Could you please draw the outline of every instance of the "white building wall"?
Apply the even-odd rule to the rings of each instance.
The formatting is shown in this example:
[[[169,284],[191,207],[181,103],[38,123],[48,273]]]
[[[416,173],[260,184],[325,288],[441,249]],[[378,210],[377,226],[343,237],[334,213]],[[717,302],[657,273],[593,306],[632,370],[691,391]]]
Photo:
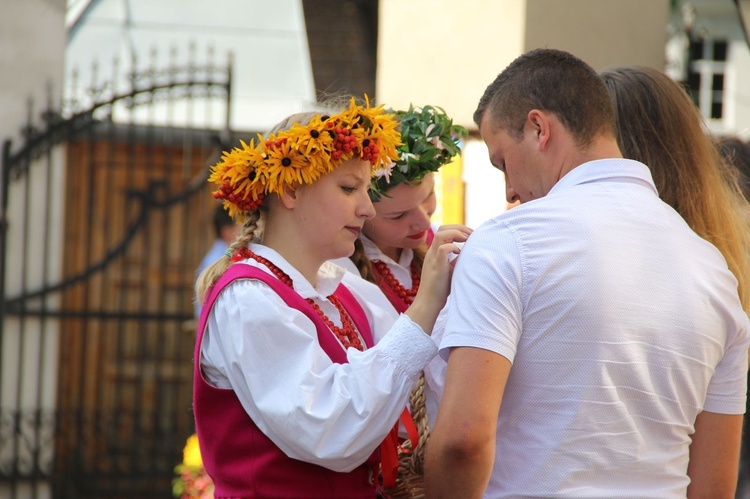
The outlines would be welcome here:
[[[376,85],[378,101],[396,108],[428,104],[441,106],[459,123],[476,132],[472,114],[487,85],[516,57],[529,50],[541,47],[557,48],[572,52],[599,70],[614,66],[638,64],[664,68],[669,2],[664,0],[466,0],[459,2],[444,0],[380,0],[378,64]],[[474,227],[506,208],[504,178],[490,165],[484,143],[475,135],[467,141],[462,160],[465,186],[465,222]]]
[[[524,47],[526,2],[518,0],[466,0],[459,2],[448,0],[380,0],[377,76],[376,80],[377,100],[395,108],[407,108],[410,102],[417,106],[428,104],[442,106],[456,122],[465,126],[473,126],[472,115],[478,100],[487,86],[503,68],[522,52]]]
[[[64,28],[65,0],[0,0],[0,131],[0,140],[12,140],[11,151],[18,150],[21,141],[20,128],[26,125],[29,115],[37,126],[41,126],[39,115],[48,105],[59,110],[62,91],[65,32]],[[48,411],[55,407],[57,325],[52,321],[27,320],[23,325],[18,319],[4,317],[0,364],[0,406],[3,416],[21,410],[31,414],[37,410]],[[52,231],[50,248],[59,247],[59,229],[62,215],[59,195],[52,194],[52,211],[57,216],[47,225],[41,223],[45,216],[32,203],[28,210],[23,207],[22,194],[11,182],[8,213],[4,214],[8,224],[9,251],[6,261],[6,274],[0,277],[5,282],[7,295],[17,294],[23,279],[27,288],[33,289],[43,284],[41,244],[34,243],[44,237],[45,226]],[[46,185],[48,173],[54,185],[62,185],[63,156],[59,150],[31,165],[29,172],[34,185]],[[0,485],[0,497],[26,498],[31,497],[43,499],[50,496],[49,486],[42,482],[23,482],[12,491],[5,485]],[[33,473],[24,463],[32,463],[31,451],[42,439],[51,440],[53,427],[49,426],[40,434],[32,432],[19,445],[19,473]],[[40,263],[25,276],[21,276],[16,262],[20,261],[20,242],[25,232],[29,251],[25,256]],[[6,435],[0,435],[0,465],[7,469],[12,442]],[[60,269],[59,255],[52,255],[47,263],[48,275],[56,275]],[[52,454],[42,455],[43,463],[51,464]],[[22,420],[21,429],[28,426]]]
[[[725,102],[727,117],[724,129],[726,135],[735,135],[746,141],[750,141],[750,50],[747,44],[740,40],[733,40],[729,49],[729,62],[726,76],[727,80]]]
[[[568,51],[583,59],[598,71],[616,66],[627,65],[645,65],[663,69],[665,64],[664,46],[667,39],[666,28],[669,18],[669,6],[667,0],[552,0],[527,0],[527,8],[525,50],[546,47],[555,48]]]
[[[11,137],[18,140],[20,127],[24,124],[28,112],[27,101],[33,97],[37,106],[36,111],[40,111],[40,106],[45,104],[47,86],[51,85],[55,96],[61,95],[63,63],[63,54],[65,39],[64,26],[65,0],[0,0],[0,90],[0,139]]]

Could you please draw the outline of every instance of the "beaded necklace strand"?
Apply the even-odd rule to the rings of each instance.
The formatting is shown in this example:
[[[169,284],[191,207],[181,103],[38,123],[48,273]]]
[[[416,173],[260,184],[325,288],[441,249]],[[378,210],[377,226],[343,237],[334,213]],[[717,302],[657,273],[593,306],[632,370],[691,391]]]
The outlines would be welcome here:
[[[412,262],[410,267],[412,280],[412,287],[408,290],[399,282],[390,270],[385,262],[378,260],[371,261],[371,263],[381,281],[395,292],[403,301],[407,305],[411,305],[414,297],[417,293],[420,283],[420,275]]]
[[[343,345],[345,349],[352,347],[363,352],[364,348],[360,336],[355,327],[354,323],[337,296],[333,294],[327,297],[330,302],[336,307],[340,315],[342,323],[342,327],[338,327],[332,322],[312,299],[308,298],[306,300]],[[276,278],[293,289],[293,282],[289,276],[269,260],[258,255],[253,252],[248,248],[243,248],[234,253],[232,260],[236,262],[245,259],[251,258],[264,265],[270,270]]]

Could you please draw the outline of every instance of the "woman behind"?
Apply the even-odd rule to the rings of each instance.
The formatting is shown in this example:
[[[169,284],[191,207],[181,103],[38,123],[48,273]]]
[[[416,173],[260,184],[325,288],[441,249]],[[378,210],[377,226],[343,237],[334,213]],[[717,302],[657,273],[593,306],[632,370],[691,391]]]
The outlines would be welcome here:
[[[719,143],[719,148],[724,159],[730,164],[737,169],[739,176],[739,183],[746,200],[750,200],[750,143],[745,142],[736,137],[725,137]],[[750,499],[750,396],[747,401],[744,422],[744,428],[739,469],[738,485],[735,498],[740,499]],[[750,387],[750,369],[748,375],[748,384]]]
[[[362,299],[371,285],[327,261],[351,254],[364,222],[375,214],[368,193],[372,169],[385,166],[395,158],[399,138],[394,117],[380,109],[357,105],[353,98],[348,108],[335,115],[308,114],[292,116],[268,136],[224,154],[220,163],[214,166],[209,180],[220,187],[215,193],[234,217],[244,220],[243,231],[222,258],[200,276],[196,290],[203,307],[196,346],[194,384],[194,415],[205,467],[215,484],[217,497],[375,497],[378,462],[382,459],[384,485],[393,484],[397,423],[419,370],[435,356],[436,348],[428,335],[448,293],[451,266],[447,254],[458,251],[453,241],[464,241],[468,231],[457,229],[439,232],[425,259],[421,279],[430,284],[395,323],[393,312]]]
[[[403,143],[397,148],[398,156],[394,163],[378,170],[371,183],[370,196],[375,208],[375,216],[366,222],[356,244],[356,249],[350,258],[363,278],[377,284],[397,311],[402,312],[408,308],[419,287],[419,276],[425,252],[434,233],[430,220],[437,207],[434,172],[461,152],[459,145],[461,138],[467,135],[466,129],[454,124],[441,108],[430,106],[419,108],[410,107],[408,111],[395,111]]]
[[[341,259],[334,262],[376,284],[397,312],[403,312],[408,308],[420,288],[420,275],[425,255],[434,234],[431,218],[437,208],[434,173],[460,153],[460,140],[468,134],[465,128],[454,124],[449,116],[440,107],[428,106],[417,108],[410,106],[408,110],[395,111],[403,144],[397,147],[398,157],[392,165],[378,170],[371,184],[370,193],[375,209],[375,216],[365,223],[349,261]],[[421,475],[422,471],[424,447],[429,436],[429,429],[437,412],[437,393],[432,386],[425,386],[424,371],[410,397],[410,409],[418,431],[419,437],[412,454],[402,460],[402,476]],[[444,364],[443,359],[435,358],[434,363]],[[405,481],[398,485],[405,488]]]
[[[662,72],[649,67],[624,67],[605,71],[601,75],[609,90],[617,112],[619,147],[624,157],[642,162],[649,167],[661,199],[673,207],[696,233],[713,244],[720,250],[738,281],[739,296],[746,312],[750,311],[750,222],[748,218],[748,205],[739,186],[737,171],[724,161],[716,146],[707,133],[701,116],[690,98],[678,84]],[[688,472],[693,479],[704,468],[691,460]],[[700,491],[688,489],[688,495],[706,493],[706,497],[718,497],[719,491]],[[724,470],[736,477],[737,470]],[[739,453],[739,447],[727,451]]]

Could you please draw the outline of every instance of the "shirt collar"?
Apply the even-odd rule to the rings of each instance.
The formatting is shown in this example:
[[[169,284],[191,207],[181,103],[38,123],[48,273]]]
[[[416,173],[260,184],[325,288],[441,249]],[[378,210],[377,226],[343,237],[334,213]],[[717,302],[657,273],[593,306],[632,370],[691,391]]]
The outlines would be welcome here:
[[[574,168],[560,179],[549,192],[550,194],[570,188],[577,185],[604,180],[611,181],[620,181],[641,184],[649,188],[658,196],[658,192],[653,181],[650,169],[644,164],[634,160],[619,158],[609,158],[586,162]]]
[[[413,258],[413,250],[409,248],[402,248],[399,262],[396,262],[381,251],[375,243],[362,233],[360,233],[360,239],[363,245],[364,253],[367,258],[372,261],[378,260],[382,261],[388,265],[399,265],[405,268],[410,268]]]
[[[325,298],[334,293],[341,282],[347,270],[330,262],[324,262],[318,272],[318,280],[316,288],[294,267],[281,256],[278,252],[264,245],[255,243],[251,243],[249,247],[253,252],[260,256],[269,260],[290,277],[293,283],[294,291],[298,293],[302,298]],[[262,269],[268,270],[266,266],[251,259],[248,263],[255,264]]]

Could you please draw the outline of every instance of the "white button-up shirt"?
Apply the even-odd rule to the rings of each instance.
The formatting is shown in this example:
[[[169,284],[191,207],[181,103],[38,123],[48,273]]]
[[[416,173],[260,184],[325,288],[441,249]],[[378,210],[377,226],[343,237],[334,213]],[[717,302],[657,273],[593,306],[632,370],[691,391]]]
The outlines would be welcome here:
[[[442,357],[453,347],[468,346],[494,351],[513,362],[499,414],[495,465],[485,497],[685,497],[690,438],[696,416],[702,410],[736,415],[744,412],[749,324],[737,294],[737,282],[718,249],[696,235],[673,209],[659,200],[648,167],[632,160],[612,159],[584,163],[565,175],[545,197],[523,204],[481,225],[465,245],[455,270],[441,344]]]

